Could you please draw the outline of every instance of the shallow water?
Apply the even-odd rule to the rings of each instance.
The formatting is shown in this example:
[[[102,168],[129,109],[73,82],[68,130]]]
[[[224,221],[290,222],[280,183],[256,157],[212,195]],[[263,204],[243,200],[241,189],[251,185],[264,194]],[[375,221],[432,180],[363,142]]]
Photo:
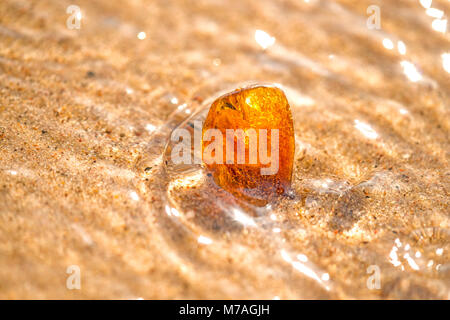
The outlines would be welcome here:
[[[433,298],[448,299],[450,294],[449,253],[449,98],[450,48],[444,22],[450,10],[449,1],[194,1],[152,2],[140,1],[79,1],[82,15],[81,30],[70,30],[65,26],[67,1],[14,1],[0,3],[0,134],[1,138],[0,253],[0,294],[4,297],[220,298]],[[240,201],[217,186],[201,165],[174,165],[168,158],[171,131],[179,126],[192,131],[191,121],[204,119],[213,98],[247,83],[273,83],[283,88],[292,109],[296,142],[292,194],[261,209]],[[64,287],[67,265],[79,264],[83,275],[83,290],[71,292]],[[369,5],[381,6],[381,30],[367,28]],[[373,271],[380,273],[379,289],[370,288]]]

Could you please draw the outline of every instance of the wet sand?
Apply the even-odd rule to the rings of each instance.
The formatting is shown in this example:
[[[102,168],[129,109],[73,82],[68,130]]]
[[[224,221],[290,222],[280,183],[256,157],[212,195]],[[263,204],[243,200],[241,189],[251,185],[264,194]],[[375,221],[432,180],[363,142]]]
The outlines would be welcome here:
[[[448,33],[439,32],[443,21],[416,1],[268,1],[76,1],[82,12],[80,29],[68,29],[66,9],[73,1],[49,1],[1,0],[0,13],[0,299],[92,298],[143,299],[215,298],[262,299],[340,298],[399,299],[423,298],[446,299],[450,297],[449,246],[449,126],[450,50]],[[220,202],[252,212],[212,183],[200,167],[195,176],[178,175],[165,165],[163,154],[171,129],[205,106],[204,102],[247,81],[280,84],[286,93],[293,113],[296,144],[292,198],[284,198],[265,211],[240,224],[223,217],[230,210],[217,207]],[[368,30],[366,8],[373,4],[381,7],[381,30]],[[78,265],[81,272],[81,290],[69,290],[66,286],[68,266]],[[371,290],[366,283],[375,265],[381,272],[380,288]],[[449,1],[431,2],[446,15],[450,13]],[[255,30],[264,30],[270,37],[255,38]]]

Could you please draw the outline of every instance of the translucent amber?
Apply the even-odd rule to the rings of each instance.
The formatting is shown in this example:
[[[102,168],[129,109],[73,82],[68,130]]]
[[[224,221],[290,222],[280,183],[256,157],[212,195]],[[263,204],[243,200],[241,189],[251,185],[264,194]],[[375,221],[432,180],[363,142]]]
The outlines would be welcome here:
[[[257,205],[264,205],[278,195],[283,194],[290,186],[292,173],[295,144],[292,114],[286,97],[282,90],[276,87],[264,86],[253,86],[234,91],[222,96],[213,102],[203,126],[202,134],[202,148],[203,160],[206,166],[211,172],[216,184],[238,197]],[[213,138],[206,132],[210,129],[217,129]],[[227,131],[238,133],[240,128],[244,134],[236,134],[227,136]],[[263,174],[261,169],[269,171],[269,167],[273,169],[271,174]],[[216,143],[217,133],[221,133],[221,143]],[[211,152],[213,142],[219,147]],[[242,154],[245,149],[245,162]],[[276,133],[278,133],[278,146],[276,139]],[[253,139],[256,133],[257,143]],[[231,156],[226,153],[232,150]],[[220,147],[223,152],[218,152]],[[271,160],[267,164],[267,158]]]

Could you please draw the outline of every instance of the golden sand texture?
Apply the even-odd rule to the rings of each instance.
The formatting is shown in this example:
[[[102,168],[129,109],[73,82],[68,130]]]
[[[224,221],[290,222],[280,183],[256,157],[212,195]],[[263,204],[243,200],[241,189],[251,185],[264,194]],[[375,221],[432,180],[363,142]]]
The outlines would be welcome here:
[[[340,0],[280,1],[261,0],[215,1],[1,0],[0,5],[0,299],[61,298],[117,298],[121,299],[224,298],[296,299],[301,298],[450,298],[449,250],[449,125],[450,51],[448,33],[438,32],[443,19],[430,16],[419,1]],[[292,184],[296,196],[278,203],[270,214],[260,216],[275,225],[258,223],[237,211],[235,219],[247,222],[247,226],[233,227],[219,215],[207,214],[200,208],[214,207],[217,194],[228,196],[215,185],[174,184],[176,177],[162,174],[165,164],[161,156],[168,137],[161,133],[184,120],[179,114],[198,108],[216,93],[248,81],[282,84],[292,110],[296,143]],[[381,30],[367,29],[367,8],[374,4],[381,7]],[[81,290],[69,290],[66,286],[68,266],[80,266]],[[74,3],[81,9],[80,29],[68,29],[66,9]],[[380,288],[371,290],[367,285],[369,266],[377,266],[381,272]],[[434,0],[432,6],[450,15],[450,2]],[[171,209],[162,195],[167,185],[173,186],[168,197],[178,209]],[[185,226],[193,236],[188,241],[181,226]]]

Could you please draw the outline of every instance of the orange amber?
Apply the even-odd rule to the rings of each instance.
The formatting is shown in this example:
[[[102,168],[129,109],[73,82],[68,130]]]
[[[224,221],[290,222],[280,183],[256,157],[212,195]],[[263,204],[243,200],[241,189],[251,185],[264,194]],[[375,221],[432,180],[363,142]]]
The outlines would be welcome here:
[[[278,195],[282,194],[290,187],[293,165],[295,146],[293,123],[290,107],[283,91],[276,87],[258,85],[237,90],[222,96],[213,102],[209,111],[202,130],[202,149],[203,161],[212,174],[216,183],[223,188],[238,197],[257,205],[264,205]]]

